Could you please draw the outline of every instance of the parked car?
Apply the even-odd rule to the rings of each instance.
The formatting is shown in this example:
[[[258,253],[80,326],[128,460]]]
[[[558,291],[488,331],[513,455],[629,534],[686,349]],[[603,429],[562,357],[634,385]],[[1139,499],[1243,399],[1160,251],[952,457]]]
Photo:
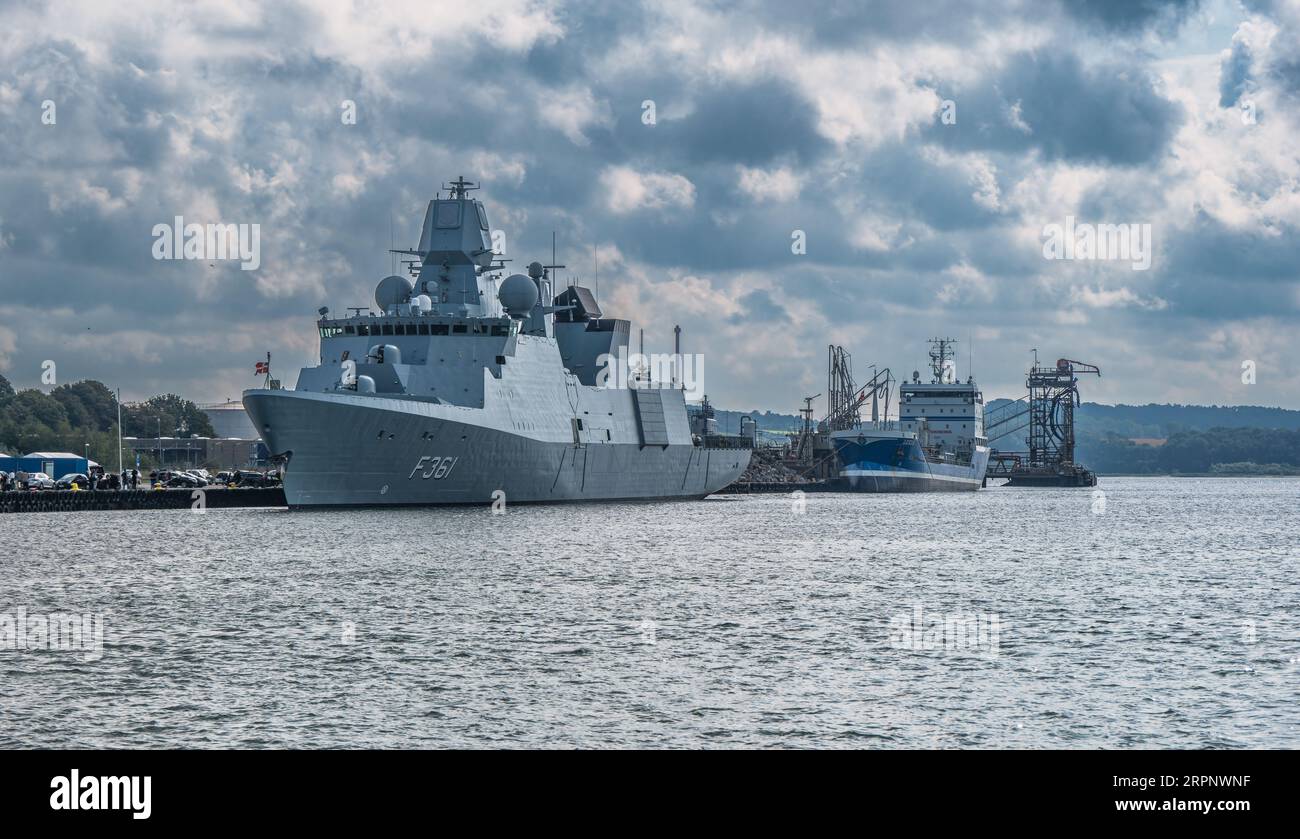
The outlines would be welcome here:
[[[278,486],[280,483],[279,477],[272,473],[265,474],[251,471],[241,471],[236,472],[233,482],[236,486],[243,487],[269,487]]]
[[[183,472],[175,472],[165,483],[166,487],[197,488],[205,486],[205,484],[199,477]]]
[[[79,489],[85,490],[90,488],[90,480],[87,475],[80,473],[71,473],[55,481],[55,488],[62,490],[71,489],[75,483]]]
[[[48,490],[55,489],[55,481],[51,478],[43,473],[29,473],[24,482],[27,489],[32,490]]]
[[[223,470],[218,472],[215,477],[215,483],[222,485],[227,485],[234,482],[235,472]]]

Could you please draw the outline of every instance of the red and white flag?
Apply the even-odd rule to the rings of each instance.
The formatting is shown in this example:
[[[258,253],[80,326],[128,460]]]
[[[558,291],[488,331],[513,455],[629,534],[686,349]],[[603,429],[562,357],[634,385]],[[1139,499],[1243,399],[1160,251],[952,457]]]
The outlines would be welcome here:
[[[256,363],[255,375],[265,375],[269,374],[269,362],[260,361]]]

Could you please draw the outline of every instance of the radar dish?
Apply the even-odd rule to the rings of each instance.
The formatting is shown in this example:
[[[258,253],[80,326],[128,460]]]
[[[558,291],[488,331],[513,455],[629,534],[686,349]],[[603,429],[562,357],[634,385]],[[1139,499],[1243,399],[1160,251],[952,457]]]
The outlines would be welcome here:
[[[375,288],[375,301],[380,310],[387,312],[392,307],[409,301],[414,285],[410,279],[397,275],[391,275],[382,279]]]
[[[506,278],[501,284],[498,294],[498,299],[509,316],[515,319],[523,319],[530,314],[538,299],[538,291],[536,283],[528,277],[521,274],[515,274]]]

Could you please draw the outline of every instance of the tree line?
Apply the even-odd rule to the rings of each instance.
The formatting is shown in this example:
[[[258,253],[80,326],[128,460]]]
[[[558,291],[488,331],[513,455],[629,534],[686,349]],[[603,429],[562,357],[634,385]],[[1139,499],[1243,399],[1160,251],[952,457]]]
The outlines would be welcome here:
[[[1171,434],[1162,446],[1139,445],[1115,433],[1079,436],[1076,455],[1077,459],[1098,473],[1161,474],[1251,473],[1260,474],[1300,474],[1300,430],[1241,427],[1219,427],[1206,430],[1186,430]]]
[[[63,451],[84,455],[89,444],[90,458],[110,469],[116,469],[118,404],[115,394],[101,382],[88,380],[58,386],[47,392],[36,389],[15,390],[4,376],[0,374],[0,451],[19,456],[34,451]],[[195,404],[174,394],[162,394],[141,402],[121,404],[122,437],[183,437],[210,437],[216,434],[205,413]]]

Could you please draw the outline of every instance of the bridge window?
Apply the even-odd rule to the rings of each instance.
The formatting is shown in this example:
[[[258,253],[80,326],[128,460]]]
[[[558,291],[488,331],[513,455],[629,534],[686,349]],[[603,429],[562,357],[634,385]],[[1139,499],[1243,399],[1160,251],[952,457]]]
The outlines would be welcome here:
[[[382,327],[382,334],[386,336],[390,336],[394,334],[393,331],[393,325],[390,323],[385,323]]]
[[[432,324],[431,329],[432,335],[437,336],[445,336],[449,334],[449,328],[447,324]]]
[[[356,334],[360,336],[365,336],[369,334],[369,326],[366,324],[360,324],[356,326],[357,332]]]
[[[491,328],[491,336],[503,337],[509,335],[509,330],[508,326],[500,325],[493,325]]]
[[[345,334],[350,335],[356,334],[356,329],[353,325],[349,325],[344,328]]]
[[[476,201],[475,204],[481,228],[484,232],[489,230],[489,224],[485,210],[482,204]]]
[[[418,334],[426,336],[430,334],[429,324],[418,324]]]
[[[464,324],[456,324],[452,326],[452,334],[467,334],[467,326]]]

